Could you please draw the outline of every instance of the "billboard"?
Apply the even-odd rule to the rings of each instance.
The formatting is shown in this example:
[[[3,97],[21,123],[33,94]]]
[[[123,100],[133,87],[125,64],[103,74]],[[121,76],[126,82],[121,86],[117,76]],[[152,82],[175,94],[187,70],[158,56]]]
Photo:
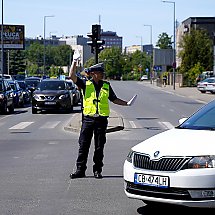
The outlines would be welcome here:
[[[24,25],[5,25],[7,24],[3,25],[3,39],[4,49],[24,49],[25,47],[25,38],[24,29]],[[0,25],[0,38],[1,38],[2,29],[2,25]],[[2,45],[0,40],[0,46]]]

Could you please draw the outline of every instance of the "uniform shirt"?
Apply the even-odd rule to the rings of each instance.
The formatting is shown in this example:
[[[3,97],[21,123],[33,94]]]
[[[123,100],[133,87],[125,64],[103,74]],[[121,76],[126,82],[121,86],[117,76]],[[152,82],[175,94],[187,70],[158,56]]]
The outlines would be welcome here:
[[[93,83],[96,91],[96,95],[98,98],[100,90],[103,85],[104,81],[105,82],[108,84],[109,84],[109,99],[112,103],[116,98],[117,100],[117,97],[112,88],[109,82],[105,81],[101,80],[97,83],[99,84],[96,83],[92,80]],[[76,85],[83,90],[84,95],[85,93],[86,85],[86,81],[88,80],[84,80],[78,77],[77,76],[77,80]]]

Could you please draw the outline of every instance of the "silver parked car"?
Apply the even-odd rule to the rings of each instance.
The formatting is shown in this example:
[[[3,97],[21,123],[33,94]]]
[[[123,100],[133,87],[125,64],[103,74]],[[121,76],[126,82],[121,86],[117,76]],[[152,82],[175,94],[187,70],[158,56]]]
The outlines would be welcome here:
[[[215,90],[215,77],[209,77],[211,78],[207,78],[199,82],[198,81],[197,88],[201,93],[212,92],[212,94]]]

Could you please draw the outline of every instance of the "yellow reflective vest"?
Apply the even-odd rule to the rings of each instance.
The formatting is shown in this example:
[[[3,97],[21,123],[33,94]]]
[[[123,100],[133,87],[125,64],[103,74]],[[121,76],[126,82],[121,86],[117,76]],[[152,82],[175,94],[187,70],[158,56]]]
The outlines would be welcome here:
[[[101,116],[106,116],[108,117],[110,113],[108,97],[109,97],[109,84],[104,82],[102,87],[101,88],[98,98],[96,96],[96,91],[94,85],[92,81],[88,80],[86,83],[85,95],[83,95],[83,113],[84,115],[95,116],[93,115],[98,114]]]

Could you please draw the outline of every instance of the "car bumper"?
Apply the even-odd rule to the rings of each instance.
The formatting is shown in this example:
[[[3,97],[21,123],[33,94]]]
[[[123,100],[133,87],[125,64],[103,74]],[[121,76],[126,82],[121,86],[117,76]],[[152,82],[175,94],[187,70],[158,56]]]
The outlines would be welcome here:
[[[35,101],[37,102],[33,101],[32,102],[32,107],[38,110],[56,110],[56,109],[60,110],[67,109],[71,107],[71,101],[69,100],[63,100],[61,101]]]
[[[123,171],[125,183],[124,184],[124,190],[127,197],[140,200],[180,205],[191,207],[211,207],[215,208],[215,169],[190,169],[182,170],[175,172],[170,172],[152,171],[134,168],[132,164],[125,160]],[[140,185],[134,183],[134,173],[141,173],[145,174],[154,175],[164,176],[169,178],[169,188],[163,188],[152,186]]]

